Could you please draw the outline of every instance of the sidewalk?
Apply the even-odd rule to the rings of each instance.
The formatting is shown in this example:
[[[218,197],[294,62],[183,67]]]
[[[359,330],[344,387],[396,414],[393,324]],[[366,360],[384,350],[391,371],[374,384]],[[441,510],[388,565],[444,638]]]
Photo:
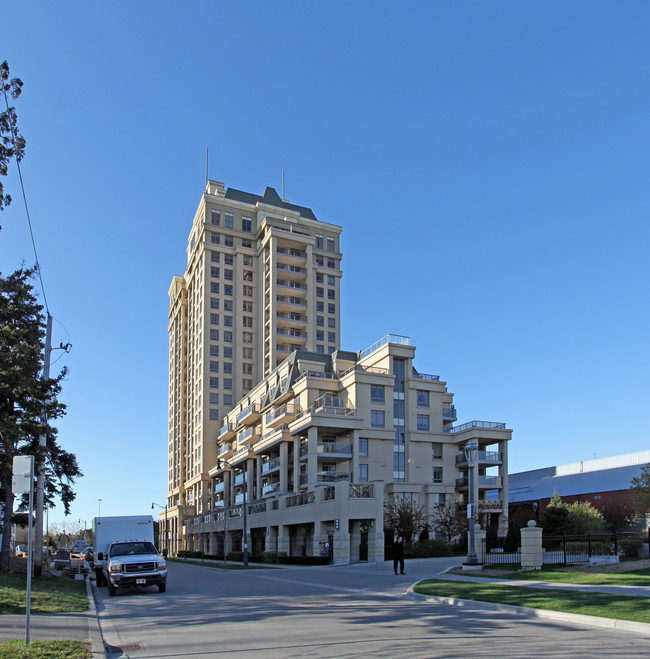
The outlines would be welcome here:
[[[92,659],[104,659],[105,655],[102,637],[90,580],[85,579],[89,603],[89,609],[83,612],[44,614],[30,613],[30,641],[75,640],[91,643],[92,648]],[[14,640],[25,641],[26,621],[26,614],[0,615],[0,637],[3,641]]]

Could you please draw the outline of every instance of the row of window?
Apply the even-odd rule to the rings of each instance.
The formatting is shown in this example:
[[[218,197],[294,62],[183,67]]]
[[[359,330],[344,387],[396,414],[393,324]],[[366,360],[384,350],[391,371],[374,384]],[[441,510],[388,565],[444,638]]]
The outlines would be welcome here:
[[[222,301],[218,298],[213,298],[213,296],[210,300],[210,309],[219,309],[221,303],[223,303],[223,311],[234,311],[234,300],[224,300]],[[242,309],[244,313],[253,313],[253,302],[251,301],[244,300],[242,304]],[[210,286],[216,286],[217,288],[215,292],[219,293],[218,288],[219,284],[214,284],[214,283]]]
[[[385,426],[385,411],[381,410],[371,410],[371,427],[384,428]],[[430,424],[429,415],[419,414],[417,416],[417,431],[430,431]],[[372,398],[373,402],[383,402],[374,398]]]
[[[327,292],[327,297],[332,300],[336,299],[336,293],[334,289],[328,289]],[[322,287],[317,287],[316,290],[316,297],[323,298],[324,296],[324,288]]]
[[[325,240],[327,245],[327,251],[335,251],[335,238],[328,236],[325,239],[324,236],[320,234],[316,234],[315,239],[315,247],[318,249],[324,249]]]
[[[234,270],[224,268],[223,274],[225,280],[234,281]],[[242,274],[242,279],[245,281],[253,281],[253,271],[248,270],[244,270]],[[216,266],[211,266],[211,278],[220,278],[220,268]]]
[[[234,229],[234,213],[225,212],[223,215],[223,227]],[[252,232],[252,218],[242,216],[240,226],[242,231],[248,232]],[[218,226],[220,226],[222,220],[221,215],[221,211],[219,210],[212,209],[211,214],[211,224]]]
[[[252,328],[253,326],[253,318],[248,316],[242,316],[241,319],[243,327]],[[233,327],[234,320],[234,316],[227,315],[223,315],[223,322],[224,326],[229,327]],[[214,313],[210,313],[210,325],[220,325],[220,314]]]
[[[242,365],[242,373],[245,375],[252,375],[253,371],[253,363],[244,362]],[[229,362],[222,362],[221,365],[224,374],[233,374],[233,363]],[[211,360],[209,364],[209,371],[212,373],[218,373],[220,370],[220,362],[214,361]]]
[[[235,258],[233,254],[223,254],[223,264],[233,266]],[[253,266],[253,257],[249,255],[244,255],[242,258],[242,262],[244,266]],[[210,259],[212,263],[221,263],[221,257],[222,255],[218,252],[211,252],[211,257]]]
[[[316,282],[319,283],[324,283],[325,279],[325,275],[321,273],[317,273],[316,276]],[[331,286],[335,286],[335,277],[331,275],[327,275],[327,284]]]
[[[325,263],[327,264],[326,267],[332,269],[336,269],[336,261],[333,259],[325,259],[321,256],[316,256],[315,261],[316,265],[321,267],[325,267]]]

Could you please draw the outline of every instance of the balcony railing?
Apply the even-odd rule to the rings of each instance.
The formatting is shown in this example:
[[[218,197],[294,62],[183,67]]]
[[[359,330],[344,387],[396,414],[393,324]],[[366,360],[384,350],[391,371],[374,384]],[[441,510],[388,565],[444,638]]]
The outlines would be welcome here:
[[[315,500],[314,492],[307,492],[305,493],[298,494],[287,497],[286,502],[286,507],[289,508],[297,506],[304,505],[313,504]]]
[[[225,485],[226,484],[223,481],[215,483],[213,491],[214,493],[218,493],[224,491]]]
[[[238,434],[238,445],[242,446],[251,442],[259,438],[260,432],[259,427],[255,426],[250,426]]]
[[[374,484],[351,484],[349,492],[349,498],[374,498]]]
[[[230,443],[223,443],[219,448],[218,452],[218,456],[222,458],[228,458],[233,452],[233,445]]]
[[[259,417],[259,411],[260,407],[258,403],[251,403],[238,414],[236,418],[236,424],[251,422],[255,419]]]
[[[266,414],[265,421],[267,426],[276,426],[284,420],[294,419],[296,413],[300,411],[300,406],[293,403],[287,403],[276,409],[272,410]]]
[[[217,439],[222,440],[229,439],[233,437],[235,433],[234,424],[227,423],[221,427],[218,434]]]
[[[309,414],[316,415],[351,416],[356,415],[356,410],[351,405],[348,399],[329,396],[322,396],[314,402],[315,403],[302,413],[296,415],[296,420]]]
[[[339,454],[348,456],[352,456],[352,444],[348,443],[331,443],[317,443],[317,452],[323,454]]]
[[[290,296],[276,295],[276,301],[280,303],[288,304],[299,307],[306,307],[306,301],[301,298]]]
[[[307,255],[305,251],[297,249],[278,246],[276,250],[278,253],[287,255],[295,258],[306,259]]]
[[[277,279],[275,283],[279,286],[287,287],[292,289],[306,292],[307,288],[306,284],[301,283],[297,281],[289,280]]]
[[[438,375],[427,374],[421,373],[413,373],[411,378],[424,380],[429,381],[440,381],[440,376]]]
[[[279,491],[280,489],[280,481],[262,486],[262,495],[265,496]]]
[[[277,312],[275,316],[279,319],[284,320],[291,322],[301,323],[304,324],[308,322],[308,317],[304,314],[288,312]]]
[[[275,427],[271,430],[263,435],[260,439],[259,444],[263,443],[271,437],[282,431],[288,430],[289,424],[285,423]]]
[[[443,408],[443,420],[448,421],[457,421],[457,415],[455,407],[452,405],[447,408]]]
[[[272,471],[276,470],[280,468],[281,464],[280,458],[275,458],[269,461],[262,464],[261,474],[266,474]]]
[[[478,476],[478,486],[480,489],[497,488],[502,487],[502,478],[497,476]],[[469,479],[466,477],[463,477],[456,479],[456,488],[467,488],[469,485]]]
[[[443,427],[443,432],[454,434],[473,428],[500,429],[506,429],[506,423],[479,421],[475,420],[458,426],[450,427]]]
[[[477,456],[479,463],[498,464],[502,462],[502,454],[499,452],[495,452],[479,451]],[[455,460],[457,465],[467,463],[467,459],[463,451],[457,455]]]
[[[388,334],[368,348],[358,353],[359,360],[363,359],[367,355],[371,354],[380,348],[389,343],[401,345],[410,345],[410,341],[409,337],[402,336],[398,335]]]
[[[340,481],[351,481],[351,472],[322,471],[317,473],[317,482],[322,483],[328,483]]]
[[[360,372],[374,374],[389,374],[389,370],[385,368],[373,367],[364,366],[357,363],[356,365],[346,370],[339,375],[340,378],[343,378],[352,372]]]

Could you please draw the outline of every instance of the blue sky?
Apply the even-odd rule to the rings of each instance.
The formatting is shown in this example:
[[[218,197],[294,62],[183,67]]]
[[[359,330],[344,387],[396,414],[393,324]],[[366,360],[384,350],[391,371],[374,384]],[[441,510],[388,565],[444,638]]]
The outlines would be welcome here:
[[[61,444],[77,455],[83,472],[68,522],[101,514],[148,513],[152,501],[165,503],[167,451],[167,292],[173,275],[184,273],[186,240],[205,182],[205,148],[209,148],[209,177],[259,195],[268,184],[281,191],[283,169],[289,201],[311,207],[319,219],[343,225],[342,348],[361,350],[389,332],[411,336],[420,372],[439,374],[456,397],[459,420],[505,421],[514,431],[509,466],[515,471],[648,449],[649,347],[650,86],[650,6],[645,2],[542,2],[320,2],[31,2],[6,4],[1,56],[26,85],[16,107],[28,150],[22,168],[49,309],[54,317],[54,343],[72,342],[71,354],[54,353],[55,369],[65,364],[71,369],[61,397],[69,412],[59,424]],[[34,260],[15,167],[4,183],[16,200],[0,217],[0,271],[5,273]],[[60,508],[49,519],[64,520]]]

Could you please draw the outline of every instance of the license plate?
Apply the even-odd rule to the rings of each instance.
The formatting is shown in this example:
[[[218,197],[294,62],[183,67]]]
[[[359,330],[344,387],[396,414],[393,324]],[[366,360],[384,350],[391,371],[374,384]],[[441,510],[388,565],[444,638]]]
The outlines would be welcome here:
[[[136,584],[146,584],[146,579],[136,579]]]

